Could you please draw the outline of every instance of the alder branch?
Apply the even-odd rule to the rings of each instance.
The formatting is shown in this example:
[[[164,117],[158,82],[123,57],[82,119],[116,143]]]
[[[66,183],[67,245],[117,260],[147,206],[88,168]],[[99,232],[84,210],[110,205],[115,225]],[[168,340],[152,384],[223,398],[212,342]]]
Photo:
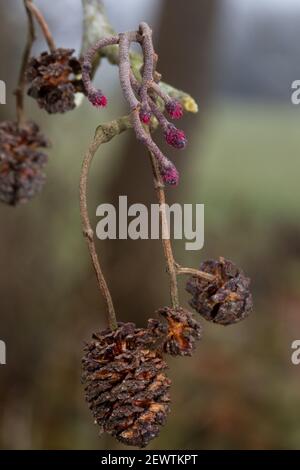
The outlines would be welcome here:
[[[98,126],[96,130],[95,135],[86,153],[83,161],[80,179],[80,209],[82,224],[82,231],[86,239],[92,262],[96,275],[99,289],[105,300],[108,316],[108,325],[110,329],[117,329],[117,319],[111,295],[103,273],[98,255],[96,250],[94,238],[94,232],[91,226],[88,210],[87,201],[88,181],[89,171],[94,157],[99,148],[102,144],[110,142],[114,137],[131,128],[132,128],[132,120],[130,115],[128,115]],[[208,273],[191,268],[182,267],[176,263],[173,253],[166,213],[166,201],[164,188],[158,162],[153,154],[149,152],[153,175],[155,189],[160,208],[160,218],[162,230],[162,242],[167,269],[170,279],[170,295],[172,307],[179,308],[179,296],[178,291],[177,276],[183,274],[196,276],[211,282],[215,277]]]
[[[184,267],[179,266],[181,265],[176,264],[176,271],[178,275],[182,275],[182,274],[186,275],[190,275],[195,276],[208,281],[210,282],[214,281],[215,277],[214,275],[203,271],[192,268]]]
[[[171,303],[173,308],[179,308],[179,298],[177,280],[177,270],[170,239],[169,229],[167,220],[166,211],[166,200],[163,181],[161,175],[158,162],[154,155],[150,152],[149,152],[151,164],[153,175],[154,186],[159,204],[159,209],[161,226],[162,230],[162,243],[167,267],[167,271],[169,275],[170,279],[170,293]]]
[[[155,127],[160,125],[167,137],[170,130],[176,130],[178,142],[172,143],[176,148],[181,148],[186,141],[184,133],[172,126],[160,110],[160,103],[156,104],[148,93],[148,89],[152,88],[167,108],[173,103],[173,99],[155,83],[157,75],[155,69],[157,58],[152,45],[152,31],[146,23],[140,23],[138,31],[131,31],[113,36],[111,28],[105,30],[109,35],[101,37],[90,45],[86,39],[84,58],[82,66],[82,77],[88,98],[93,105],[102,106],[105,95],[92,84],[93,69],[95,62],[99,64],[99,59],[105,50],[115,51],[118,56],[116,63],[119,68],[120,85],[131,112],[127,119],[125,128],[133,127],[137,140],[147,147],[150,157],[155,188],[160,210],[160,223],[162,230],[162,244],[170,281],[170,298],[173,309],[179,308],[179,298],[177,280],[177,275],[190,272],[189,268],[180,268],[175,261],[172,248],[166,211],[166,200],[163,181],[175,185],[178,181],[178,172],[172,163],[160,150],[152,139],[149,127],[142,124],[141,111],[153,113],[156,118]],[[81,211],[83,223],[83,231],[87,239],[92,260],[97,276],[99,287],[106,300],[109,314],[110,325],[117,325],[115,314],[110,294],[101,269],[94,245],[93,234],[88,217],[86,197],[88,172],[91,161],[99,145],[96,137],[86,155],[83,165],[81,181]],[[143,57],[142,76],[137,77],[133,69],[130,48],[132,42],[140,43],[142,49]],[[105,126],[109,126],[109,141],[118,130],[111,129],[111,124],[100,126],[100,144],[106,141],[103,132]],[[103,4],[93,1],[88,3],[92,11],[99,5],[103,17]],[[200,274],[195,269],[192,274]]]
[[[102,271],[95,247],[93,231],[89,221],[87,205],[87,183],[89,169],[94,155],[101,144],[110,140],[116,135],[130,127],[134,128],[137,139],[148,148],[152,169],[155,189],[160,209],[160,223],[162,230],[162,244],[170,281],[170,296],[173,309],[179,308],[179,297],[177,279],[178,274],[188,274],[197,275],[208,280],[213,280],[213,276],[191,268],[181,268],[175,261],[172,248],[166,211],[166,200],[163,181],[172,184],[178,181],[178,174],[173,164],[164,156],[151,137],[150,128],[143,126],[140,111],[153,113],[156,118],[156,122],[153,127],[160,125],[166,134],[170,131],[170,124],[164,116],[160,109],[161,104],[167,107],[172,103],[174,96],[181,103],[186,110],[195,112],[197,108],[186,106],[193,100],[190,96],[173,88],[169,85],[160,87],[156,81],[159,75],[155,70],[157,59],[152,43],[152,32],[146,23],[140,23],[138,31],[133,31],[116,35],[105,17],[103,2],[98,0],[82,0],[84,16],[84,28],[82,52],[84,57],[82,77],[88,97],[93,105],[102,106],[104,96],[101,90],[94,88],[91,79],[99,64],[102,57],[106,57],[112,63],[118,65],[121,88],[131,111],[130,115],[123,119],[121,128],[118,119],[110,123],[99,126],[94,139],[84,159],[81,176],[80,187],[80,200],[83,231],[87,241],[94,268],[96,272],[99,288],[105,298],[108,310],[109,324],[112,329],[117,327],[117,322],[111,296]],[[129,52],[132,41],[141,44],[143,55]],[[156,92],[162,103],[156,104],[148,94],[149,87]],[[176,143],[175,148],[183,148],[178,144],[185,144],[185,135],[173,126],[182,142]]]
[[[44,37],[46,41],[51,52],[53,52],[56,48],[56,46],[52,35],[48,25],[43,15],[38,8],[34,5],[32,1],[31,0],[27,2],[27,7],[30,11],[37,21],[42,31]]]
[[[24,6],[26,11],[28,27],[27,38],[22,58],[17,88],[15,91],[16,101],[16,105],[17,121],[19,125],[23,123],[25,118],[24,115],[24,94],[26,82],[25,77],[25,73],[33,43],[35,39],[35,33],[34,24],[31,12],[29,6],[33,0],[24,0]]]
[[[94,239],[94,233],[89,218],[87,202],[88,180],[89,172],[92,161],[97,151],[101,145],[108,142],[114,137],[131,127],[131,121],[129,116],[125,116],[97,127],[94,138],[89,147],[86,153],[83,161],[80,179],[80,209],[83,233],[86,239],[92,262],[96,275],[99,289],[105,300],[107,308],[108,318],[108,324],[110,329],[117,329],[117,320],[112,298],[103,273],[98,255],[97,254]]]
[[[164,185],[157,160],[153,154],[149,152],[153,176],[154,186],[159,204],[160,212],[160,217],[162,232],[162,241],[165,259],[166,261],[167,269],[170,279],[170,293],[171,303],[173,308],[178,308],[180,304],[179,299],[177,276],[182,274],[196,276],[207,281],[211,282],[215,279],[214,275],[192,268],[182,267],[175,261],[170,236],[166,212],[166,200],[164,188]]]

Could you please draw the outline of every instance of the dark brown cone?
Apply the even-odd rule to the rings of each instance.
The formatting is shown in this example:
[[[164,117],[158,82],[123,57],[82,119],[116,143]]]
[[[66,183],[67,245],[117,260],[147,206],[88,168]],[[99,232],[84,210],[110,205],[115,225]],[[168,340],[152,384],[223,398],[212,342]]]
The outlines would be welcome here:
[[[46,155],[38,150],[39,147],[48,147],[49,143],[45,137],[40,133],[39,128],[34,122],[27,122],[20,127],[16,122],[6,121],[0,123],[0,200],[5,203],[12,205],[26,202],[36,195],[41,189],[45,181],[45,176],[43,170],[48,158]]]
[[[212,260],[206,261],[201,264],[200,269],[215,276],[215,281],[208,281],[196,276],[191,277],[187,283],[186,290],[193,296],[189,304],[206,319],[215,323],[226,325],[232,324],[240,321],[249,315],[253,307],[252,296],[249,289],[250,281],[238,267],[230,261],[220,257],[219,260]]]
[[[26,73],[26,79],[29,84],[28,95],[36,99],[40,107],[44,109],[49,113],[63,113],[75,108],[75,93],[78,91],[83,91],[82,81],[76,77],[81,73],[81,66],[79,61],[74,57],[72,57],[74,50],[60,48],[51,53],[44,52],[37,58],[31,58],[28,65]]]
[[[192,313],[180,307],[176,309],[165,307],[159,309],[156,313],[164,319],[167,323],[164,330],[161,323],[157,320],[150,320],[149,323],[156,332],[165,333],[165,336],[163,340],[163,350],[164,352],[174,356],[191,356],[196,344],[196,340],[200,339],[202,335],[202,327],[193,317]]]
[[[96,422],[102,430],[114,436],[121,442],[128,445],[143,447],[159,434],[160,426],[164,424],[168,413],[170,400],[169,393],[170,381],[165,374],[166,364],[158,351],[152,348],[156,341],[149,329],[137,329],[133,323],[120,324],[116,330],[105,330],[93,335],[92,341],[86,345],[83,360],[83,381],[85,385],[86,399],[92,412]]]

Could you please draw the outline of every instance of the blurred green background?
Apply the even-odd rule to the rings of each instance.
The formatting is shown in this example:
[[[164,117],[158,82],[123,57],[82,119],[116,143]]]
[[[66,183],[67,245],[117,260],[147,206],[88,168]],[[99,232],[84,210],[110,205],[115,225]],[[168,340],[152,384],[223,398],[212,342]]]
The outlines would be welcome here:
[[[159,437],[150,444],[149,449],[300,449],[300,368],[291,364],[291,342],[300,338],[300,244],[299,189],[300,109],[290,103],[290,82],[300,78],[299,41],[300,6],[297,2],[190,0],[182,10],[180,0],[125,0],[122,4],[106,0],[107,11],[116,30],[133,29],[142,18],[152,24],[157,51],[160,57],[159,68],[165,80],[191,93],[199,101],[200,111],[197,116],[186,116],[181,124],[189,136],[189,148],[183,153],[170,155],[181,169],[181,186],[166,190],[169,202],[205,203],[205,248],[199,252],[184,251],[184,240],[173,244],[179,264],[197,267],[202,260],[221,255],[237,262],[251,278],[255,307],[253,315],[243,323],[225,328],[203,322],[204,336],[193,358],[168,359],[172,381],[172,412]],[[0,337],[7,344],[7,366],[0,366],[0,449],[127,449],[106,435],[100,437],[84,400],[80,380],[82,347],[93,331],[105,326],[104,304],[98,292],[80,224],[78,201],[78,184],[82,157],[97,125],[127,111],[119,89],[116,69],[103,63],[95,80],[107,92],[110,106],[100,113],[85,103],[76,110],[61,116],[48,116],[28,97],[27,113],[39,123],[52,142],[47,169],[47,182],[42,193],[27,205],[15,208],[0,206]],[[168,281],[159,241],[128,241],[97,242],[120,319],[143,325],[156,309],[168,303]],[[129,202],[155,202],[149,163],[143,148],[135,144],[132,133],[128,132],[100,150],[92,168],[89,197],[90,213],[95,226],[95,209],[101,202],[115,202],[120,194],[128,196]],[[22,1],[0,1],[2,19],[0,55],[0,79],[5,80],[8,88],[7,106],[0,106],[0,119],[14,119],[14,101],[13,96],[26,29]],[[37,4],[45,14],[59,45],[79,49],[81,33],[81,2],[65,0],[54,6],[43,0],[36,0]],[[181,300],[187,306],[188,297],[181,278]],[[34,49],[36,53],[46,48],[39,36]],[[63,14],[69,8],[73,15]]]

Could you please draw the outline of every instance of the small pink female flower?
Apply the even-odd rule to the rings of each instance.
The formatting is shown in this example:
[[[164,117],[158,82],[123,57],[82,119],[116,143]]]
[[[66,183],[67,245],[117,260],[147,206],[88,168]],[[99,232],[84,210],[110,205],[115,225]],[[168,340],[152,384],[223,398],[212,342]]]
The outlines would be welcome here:
[[[183,108],[181,104],[178,101],[174,100],[170,100],[166,105],[166,110],[172,119],[180,119],[183,115]]]
[[[163,180],[166,184],[173,185],[177,185],[179,181],[179,174],[177,170],[174,166],[172,166],[162,171],[162,176]]]
[[[139,114],[141,122],[148,125],[149,124],[151,120],[152,114],[150,111],[143,109],[141,109]]]
[[[187,140],[185,134],[182,130],[177,129],[174,125],[169,125],[167,130],[165,134],[165,137],[168,144],[178,149],[182,149],[186,146],[187,142]]]
[[[99,90],[96,92],[90,93],[88,96],[89,101],[91,102],[93,106],[98,107],[105,107],[107,104],[107,99],[105,95],[104,96],[100,90]]]

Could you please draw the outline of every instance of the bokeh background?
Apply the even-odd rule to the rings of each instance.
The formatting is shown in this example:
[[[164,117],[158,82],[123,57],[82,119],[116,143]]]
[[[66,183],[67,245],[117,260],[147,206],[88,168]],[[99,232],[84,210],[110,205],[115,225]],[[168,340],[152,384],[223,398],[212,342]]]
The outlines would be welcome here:
[[[185,251],[183,240],[175,243],[176,258],[183,265],[198,267],[201,260],[222,255],[237,262],[252,279],[255,311],[247,321],[227,328],[204,323],[205,334],[193,358],[169,359],[172,381],[172,412],[159,437],[150,444],[149,449],[300,449],[300,368],[291,364],[291,342],[300,338],[300,236],[299,195],[300,108],[291,104],[291,82],[300,78],[300,4],[298,0],[190,0],[183,5],[182,0],[105,0],[108,16],[117,31],[135,28],[141,19],[148,21],[153,26],[156,49],[160,56],[159,67],[166,81],[191,93],[199,103],[199,115],[187,115],[181,124],[189,136],[189,147],[183,154],[172,156],[181,170],[181,186],[166,190],[169,202],[205,203],[205,248],[199,252]],[[99,436],[84,400],[80,380],[82,347],[93,331],[105,325],[104,304],[99,294],[81,231],[78,202],[78,182],[83,154],[98,124],[126,112],[117,79],[117,69],[103,62],[95,78],[108,95],[110,106],[100,113],[86,104],[63,116],[47,116],[29,97],[26,102],[29,115],[39,123],[52,142],[47,170],[47,183],[42,193],[28,204],[17,208],[0,206],[0,338],[7,343],[7,366],[0,366],[0,449],[127,449],[107,436]],[[141,327],[157,308],[168,303],[168,283],[160,242],[150,241],[107,241],[97,243],[120,319],[134,321]],[[128,132],[101,149],[93,165],[90,183],[89,205],[94,225],[96,207],[102,202],[116,202],[120,194],[128,196],[129,202],[155,203],[149,162],[143,148],[135,143],[132,133]],[[0,106],[0,119],[14,119],[14,91],[26,30],[25,18],[21,0],[0,0],[1,25],[0,36],[0,78],[8,83],[7,105]],[[80,0],[35,1],[46,15],[58,45],[80,49],[82,12]],[[35,53],[46,49],[40,34],[34,48]],[[188,297],[181,279],[181,300],[187,306]]]

